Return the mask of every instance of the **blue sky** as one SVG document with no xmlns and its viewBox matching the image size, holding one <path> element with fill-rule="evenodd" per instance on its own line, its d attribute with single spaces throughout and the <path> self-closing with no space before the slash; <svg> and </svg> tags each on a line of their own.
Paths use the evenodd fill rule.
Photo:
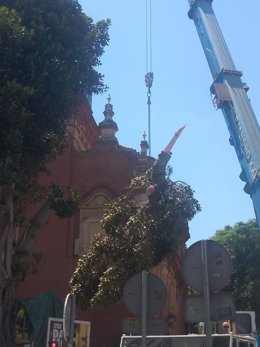
<svg viewBox="0 0 260 347">
<path fill-rule="evenodd" d="M 213 80 L 194 25 L 187 15 L 189 7 L 188 0 L 152 0 L 152 70 L 154 74 L 154 81 L 152 89 L 151 120 L 151 155 L 156 157 L 169 141 L 176 130 L 183 125 L 187 126 L 174 148 L 170 164 L 173 168 L 172 179 L 186 182 L 194 189 L 196 198 L 201 202 L 202 210 L 190 223 L 191 238 L 187 244 L 211 237 L 217 230 L 240 221 L 245 221 L 255 217 L 251 198 L 243 192 L 244 183 L 238 178 L 241 171 L 235 151 L 230 145 L 227 127 L 221 111 L 213 108 L 209 88 Z M 119 128 L 117 137 L 121 145 L 133 148 L 139 151 L 143 132 L 148 129 L 147 100 L 144 76 L 146 72 L 146 0 L 79 0 L 84 12 L 95 20 L 110 18 L 112 22 L 110 29 L 110 42 L 102 58 L 102 65 L 99 69 L 105 76 L 105 82 L 109 88 L 108 93 L 100 96 L 93 96 L 93 113 L 97 122 L 103 121 L 103 107 L 110 92 L 115 114 L 114 118 Z M 214 0 L 213 7 L 237 69 L 243 71 L 243 81 L 249 85 L 250 89 L 248 93 L 258 121 L 260 116 L 260 43 L 259 0 L 246 1 L 242 0 Z"/>
</svg>

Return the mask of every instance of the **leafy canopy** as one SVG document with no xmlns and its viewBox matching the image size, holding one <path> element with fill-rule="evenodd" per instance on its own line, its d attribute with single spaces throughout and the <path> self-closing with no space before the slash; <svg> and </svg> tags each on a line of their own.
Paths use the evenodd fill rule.
<svg viewBox="0 0 260 347">
<path fill-rule="evenodd" d="M 180 243 L 184 242 L 188 232 L 187 220 L 191 220 L 200 209 L 199 202 L 193 197 L 193 192 L 189 186 L 183 183 L 169 181 L 165 187 L 158 187 L 159 191 L 155 199 L 151 197 L 148 203 L 142 209 L 136 206 L 133 196 L 136 189 L 147 188 L 151 183 L 151 171 L 133 179 L 126 194 L 111 202 L 107 207 L 101 222 L 105 235 L 96 235 L 87 253 L 80 258 L 75 271 L 70 282 L 71 287 L 83 307 L 95 306 L 99 304 L 108 305 L 116 302 L 120 299 L 124 283 L 133 275 L 143 270 L 148 270 L 159 263 L 165 257 L 175 254 Z"/>
<path fill-rule="evenodd" d="M 40 228 L 46 221 L 50 213 L 50 209 L 54 209 L 59 217 L 69 217 L 79 203 L 79 197 L 68 190 L 53 186 L 48 192 L 42 192 L 37 182 L 37 177 L 64 147 L 66 143 L 66 128 L 82 97 L 91 93 L 98 93 L 104 90 L 103 76 L 96 70 L 100 63 L 100 59 L 109 40 L 108 34 L 109 20 L 105 20 L 95 23 L 85 15 L 77 1 L 73 0 L 1 0 L 0 9 L 0 146 L 0 250 L 1 257 L 0 266 L 0 302 L 0 346 L 10 346 L 13 335 L 14 287 L 23 280 L 28 270 L 29 258 L 33 245 L 39 234 Z M 24 210 L 26 203 L 44 201 L 37 212 L 30 220 L 25 221 Z M 14 225 L 20 225 L 20 236 L 14 234 Z"/>
<path fill-rule="evenodd" d="M 100 58 L 109 40 L 108 34 L 109 20 L 104 20 L 94 24 L 91 18 L 85 15 L 77 1 L 71 0 L 2 0 L 0 10 L 0 49 L 1 53 L 0 68 L 0 145 L 1 149 L 0 160 L 0 185 L 5 184 L 27 182 L 40 171 L 44 168 L 46 164 L 58 154 L 66 142 L 66 125 L 79 101 L 79 96 L 94 93 L 98 93 L 104 90 L 103 76 L 95 70 L 100 63 Z"/>
<path fill-rule="evenodd" d="M 223 230 L 218 230 L 212 238 L 225 246 L 231 255 L 233 262 L 233 272 L 231 282 L 228 288 L 234 294 L 236 310 L 252 310 L 256 312 L 257 329 L 260 330 L 260 249 L 260 237 L 256 221 L 254 220 L 250 220 L 246 223 L 240 222 L 231 227 L 232 226 L 226 226 Z"/>
</svg>

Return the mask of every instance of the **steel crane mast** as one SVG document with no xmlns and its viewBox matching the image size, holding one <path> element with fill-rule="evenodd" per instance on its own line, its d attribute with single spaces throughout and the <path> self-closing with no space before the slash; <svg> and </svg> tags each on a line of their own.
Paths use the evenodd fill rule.
<svg viewBox="0 0 260 347">
<path fill-rule="evenodd" d="M 242 171 L 239 178 L 245 182 L 244 191 L 251 196 L 253 203 L 259 230 L 260 230 L 260 129 L 249 99 L 247 95 L 248 87 L 241 79 L 242 73 L 237 70 L 231 56 L 212 7 L 213 0 L 188 0 L 190 5 L 188 16 L 194 21 L 213 79 L 213 83 L 210 88 L 211 93 L 213 97 L 213 102 L 215 107 L 222 110 L 230 135 L 230 143 L 235 149 Z"/>
</svg>

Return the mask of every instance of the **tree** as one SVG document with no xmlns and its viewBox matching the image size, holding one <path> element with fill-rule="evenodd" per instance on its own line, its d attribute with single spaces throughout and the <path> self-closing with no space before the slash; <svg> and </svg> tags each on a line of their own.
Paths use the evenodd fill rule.
<svg viewBox="0 0 260 347">
<path fill-rule="evenodd" d="M 193 197 L 193 192 L 189 186 L 181 182 L 174 182 L 169 179 L 161 184 L 157 184 L 154 191 L 154 181 L 150 180 L 154 176 L 149 169 L 145 174 L 138 176 L 132 180 L 126 193 L 110 203 L 107 207 L 101 222 L 105 235 L 97 235 L 86 254 L 80 257 L 75 271 L 70 282 L 71 287 L 82 307 L 88 307 L 100 304 L 109 305 L 116 302 L 121 298 L 123 285 L 133 275 L 143 270 L 148 270 L 160 263 L 163 258 L 176 253 L 180 244 L 184 242 L 188 232 L 188 222 L 200 209 L 199 202 Z M 136 193 L 148 190 L 153 191 L 147 204 L 142 207 L 136 206 L 134 197 Z"/>
<path fill-rule="evenodd" d="M 43 192 L 37 185 L 37 175 L 45 170 L 48 163 L 64 149 L 66 142 L 66 130 L 68 122 L 76 108 L 80 96 L 92 93 L 98 93 L 104 90 L 103 76 L 95 70 L 100 63 L 100 58 L 109 39 L 108 34 L 109 20 L 93 23 L 92 19 L 85 15 L 76 0 L 2 0 L 0 10 L 0 50 L 1 54 L 0 71 L 0 195 L 0 346 L 6 347 L 11 345 L 14 321 L 13 317 L 14 287 L 24 278 L 27 268 L 27 261 L 31 247 L 42 225 L 48 217 L 51 208 L 55 208 L 60 216 L 64 216 L 65 209 L 69 214 L 72 208 L 77 204 L 78 196 L 72 195 L 65 201 L 61 198 L 64 192 L 61 188 L 54 186 L 48 192 Z M 43 201 L 37 214 L 30 221 L 26 220 L 23 211 L 26 204 Z M 14 243 L 13 232 L 15 226 L 21 226 L 26 222 L 27 228 L 22 238 Z"/>
<path fill-rule="evenodd" d="M 233 227 L 227 226 L 222 230 L 218 230 L 212 238 L 225 246 L 230 253 L 233 263 L 233 271 L 231 281 L 228 288 L 233 293 L 235 301 L 236 310 L 252 310 L 256 312 L 256 320 L 258 332 L 260 328 L 260 266 L 259 268 L 260 260 L 260 237 L 256 221 L 254 220 L 250 220 L 246 223 L 242 222 L 237 223 Z"/>
</svg>

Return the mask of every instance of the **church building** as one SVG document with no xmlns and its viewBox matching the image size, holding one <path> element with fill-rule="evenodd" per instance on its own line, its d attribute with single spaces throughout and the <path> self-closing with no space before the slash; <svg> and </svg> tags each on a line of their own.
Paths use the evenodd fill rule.
<svg viewBox="0 0 260 347">
<path fill-rule="evenodd" d="M 88 98 L 83 99 L 75 115 L 69 125 L 68 146 L 62 155 L 49 165 L 49 173 L 40 177 L 40 184 L 47 186 L 51 183 L 56 183 L 65 187 L 69 187 L 80 194 L 82 198 L 80 206 L 76 213 L 69 219 L 59 219 L 53 211 L 46 224 L 42 228 L 39 239 L 35 241 L 32 252 L 42 255 L 35 271 L 30 270 L 25 280 L 17 289 L 17 299 L 21 302 L 26 302 L 46 292 L 52 292 L 62 304 L 70 290 L 69 282 L 77 263 L 78 257 L 87 251 L 94 235 L 98 233 L 103 233 L 100 223 L 105 204 L 122 194 L 132 178 L 136 175 L 153 166 L 154 158 L 147 156 L 148 144 L 145 138 L 141 141 L 140 151 L 120 145 L 116 137 L 117 125 L 113 118 L 114 114 L 113 107 L 109 96 L 104 112 L 104 120 L 97 125 L 94 119 Z M 184 333 L 183 305 L 186 286 L 181 275 L 181 261 L 185 248 L 185 237 L 182 245 L 176 257 L 165 259 L 161 264 L 151 271 L 160 277 L 166 286 L 167 292 L 166 304 L 158 316 L 167 320 L 169 333 Z M 111 307 L 106 308 L 100 307 L 85 311 L 78 311 L 76 319 L 90 322 L 90 336 L 87 347 L 118 347 L 119 339 L 122 333 L 123 320 L 133 317 L 121 301 Z M 47 322 L 42 320 L 42 325 L 47 334 Z M 35 344 L 35 347 L 44 347 L 45 345 Z M 41 307 L 43 312 L 46 307 Z M 37 312 L 39 317 L 42 312 Z M 75 345 L 83 347 L 83 344 Z"/>
</svg>

